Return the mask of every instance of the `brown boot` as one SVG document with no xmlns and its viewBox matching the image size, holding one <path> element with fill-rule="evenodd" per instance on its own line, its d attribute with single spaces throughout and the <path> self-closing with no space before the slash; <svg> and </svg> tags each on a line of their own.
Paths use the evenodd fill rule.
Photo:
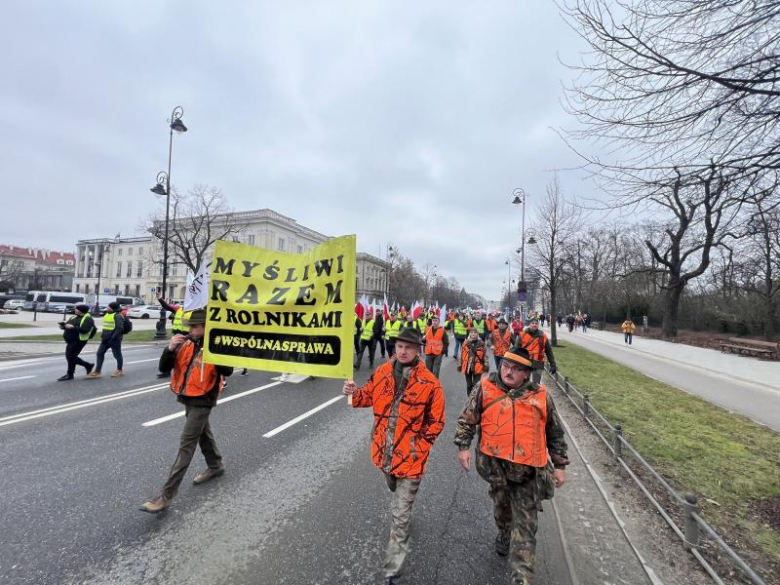
<svg viewBox="0 0 780 585">
<path fill-rule="evenodd" d="M 91 372 L 84 377 L 87 379 L 96 379 L 101 377 L 102 375 L 100 372 L 94 371 L 92 372 Z"/>
<path fill-rule="evenodd" d="M 219 468 L 208 468 L 204 471 L 200 472 L 194 477 L 193 484 L 198 485 L 209 481 L 214 478 L 224 475 L 225 471 L 224 466 Z"/>
<path fill-rule="evenodd" d="M 162 496 L 160 496 L 153 500 L 148 501 L 141 505 L 140 510 L 152 514 L 156 514 L 166 509 L 170 504 L 171 500 L 168 499 Z"/>
<path fill-rule="evenodd" d="M 123 376 L 123 371 L 118 369 L 111 375 L 111 377 L 115 378 Z"/>
</svg>

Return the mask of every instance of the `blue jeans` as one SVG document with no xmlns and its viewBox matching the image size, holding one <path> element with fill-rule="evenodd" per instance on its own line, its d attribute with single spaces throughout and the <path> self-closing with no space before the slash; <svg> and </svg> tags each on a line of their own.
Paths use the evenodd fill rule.
<svg viewBox="0 0 780 585">
<path fill-rule="evenodd" d="M 110 348 L 117 363 L 117 370 L 123 370 L 123 357 L 121 351 L 121 338 L 119 339 L 102 339 L 96 354 L 96 361 L 95 372 L 99 373 L 101 372 L 106 352 Z"/>
</svg>

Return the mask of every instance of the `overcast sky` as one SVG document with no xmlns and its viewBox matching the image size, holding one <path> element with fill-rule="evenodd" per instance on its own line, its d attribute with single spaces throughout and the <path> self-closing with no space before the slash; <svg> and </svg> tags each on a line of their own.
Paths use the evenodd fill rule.
<svg viewBox="0 0 780 585">
<path fill-rule="evenodd" d="M 80 238 L 137 234 L 140 219 L 159 204 L 148 190 L 167 163 L 167 119 L 175 105 L 183 106 L 189 133 L 174 137 L 172 181 L 182 191 L 197 183 L 220 186 L 236 211 L 269 207 L 327 235 L 358 234 L 358 250 L 378 255 L 390 241 L 419 266 L 429 262 L 476 293 L 497 299 L 506 273 L 505 258 L 519 245 L 520 207 L 510 205 L 512 188 L 523 187 L 529 194 L 528 225 L 553 168 L 575 165 L 574 156 L 550 128 L 573 125 L 561 106 L 561 82 L 571 75 L 558 61 L 576 62 L 579 43 L 550 0 L 470 2 L 296 1 L 235 3 L 149 0 L 129 2 L 12 0 L 4 2 L 0 42 L 0 176 L 2 180 L 0 243 L 71 250 Z M 586 196 L 593 187 L 566 173 L 560 177 L 569 195 Z"/>
</svg>

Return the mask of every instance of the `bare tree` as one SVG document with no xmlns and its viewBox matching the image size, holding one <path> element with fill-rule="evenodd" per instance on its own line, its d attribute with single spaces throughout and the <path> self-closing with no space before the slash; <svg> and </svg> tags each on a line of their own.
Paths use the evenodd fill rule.
<svg viewBox="0 0 780 585">
<path fill-rule="evenodd" d="M 541 283 L 549 290 L 550 314 L 557 315 L 557 298 L 559 285 L 566 266 L 566 260 L 564 253 L 566 242 L 575 239 L 581 226 L 582 212 L 579 208 L 566 202 L 556 175 L 546 188 L 546 194 L 539 207 L 534 225 L 537 243 L 532 249 L 531 258 L 531 265 L 538 272 Z M 551 343 L 557 346 L 557 331 L 554 317 L 551 324 Z"/>
<path fill-rule="evenodd" d="M 563 12 L 591 50 L 575 68 L 580 74 L 567 93 L 568 109 L 586 125 L 584 130 L 572 133 L 576 137 L 597 138 L 624 158 L 614 167 L 623 172 L 677 168 L 684 174 L 700 171 L 713 163 L 732 172 L 760 172 L 780 166 L 780 117 L 780 63 L 780 0 L 634 0 L 627 2 L 608 0 L 564 0 Z"/>
<path fill-rule="evenodd" d="M 24 263 L 21 261 L 12 257 L 4 257 L 0 257 L 0 290 L 7 290 L 10 288 L 16 288 L 16 281 L 21 276 L 24 271 Z"/>
<path fill-rule="evenodd" d="M 168 232 L 169 249 L 174 259 L 188 267 L 193 273 L 197 273 L 211 247 L 219 240 L 224 240 L 242 232 L 243 228 L 226 202 L 223 193 L 219 188 L 202 185 L 197 185 L 183 196 L 173 189 L 171 195 L 171 214 Z M 164 210 L 151 216 L 144 228 L 162 242 L 165 238 L 165 215 Z"/>
</svg>

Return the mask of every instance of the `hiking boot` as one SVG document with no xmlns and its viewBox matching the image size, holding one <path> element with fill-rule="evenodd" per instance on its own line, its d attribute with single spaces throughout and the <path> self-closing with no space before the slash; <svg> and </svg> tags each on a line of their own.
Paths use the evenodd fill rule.
<svg viewBox="0 0 780 585">
<path fill-rule="evenodd" d="M 94 365 L 93 363 L 89 363 L 85 366 L 86 372 L 86 374 L 89 375 L 92 371 L 94 367 Z"/>
<path fill-rule="evenodd" d="M 117 378 L 123 376 L 123 371 L 118 369 L 110 376 L 113 378 Z"/>
<path fill-rule="evenodd" d="M 219 468 L 208 468 L 204 471 L 200 472 L 194 477 L 193 482 L 194 485 L 199 485 L 209 481 L 214 478 L 224 475 L 225 471 L 224 466 Z"/>
<path fill-rule="evenodd" d="M 140 506 L 140 510 L 152 514 L 156 514 L 166 509 L 172 501 L 162 496 L 160 496 L 152 500 L 146 502 Z"/>
<path fill-rule="evenodd" d="M 88 373 L 85 377 L 87 379 L 96 379 L 101 377 L 102 376 L 101 372 L 96 371 Z"/>
<path fill-rule="evenodd" d="M 393 475 L 386 472 L 384 473 L 386 481 L 388 487 L 391 492 L 395 492 L 397 487 L 397 478 Z"/>
<path fill-rule="evenodd" d="M 495 547 L 496 553 L 500 556 L 507 556 L 509 552 L 510 542 L 510 534 L 503 532 L 499 532 L 496 538 L 495 543 Z"/>
<path fill-rule="evenodd" d="M 58 378 L 57 381 L 64 381 L 73 380 L 75 376 L 66 374 Z"/>
</svg>

